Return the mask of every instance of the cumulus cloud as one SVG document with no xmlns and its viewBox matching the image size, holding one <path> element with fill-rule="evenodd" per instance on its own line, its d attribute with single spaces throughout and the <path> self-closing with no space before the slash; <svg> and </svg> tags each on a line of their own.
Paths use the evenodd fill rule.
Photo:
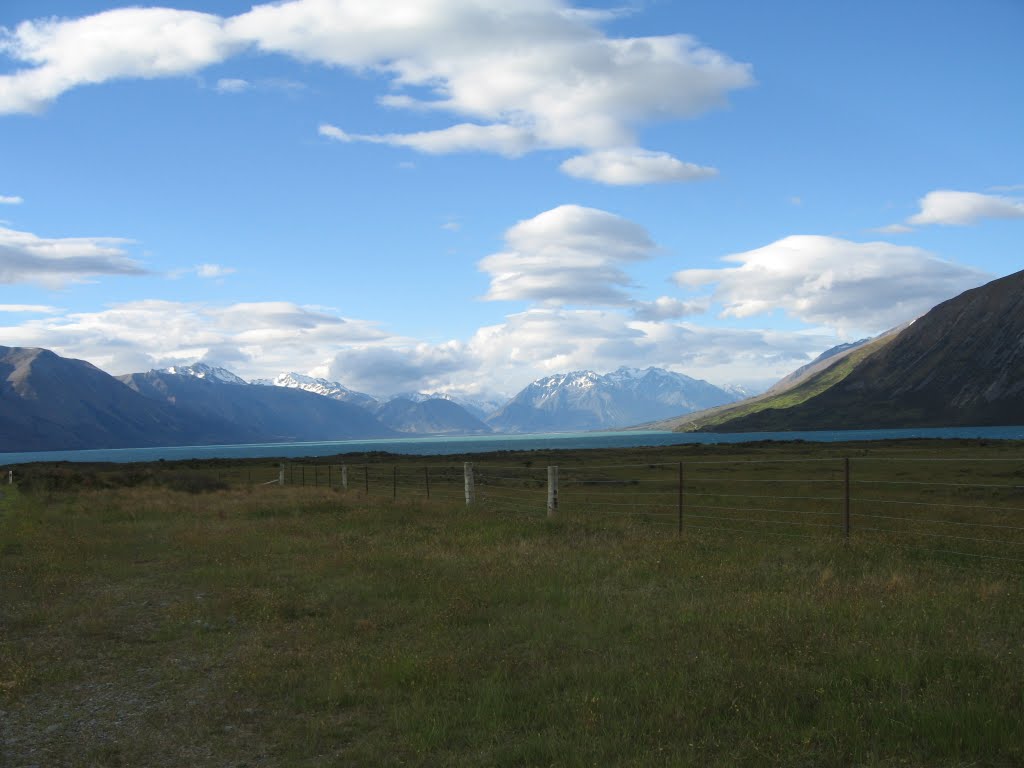
<svg viewBox="0 0 1024 768">
<path fill-rule="evenodd" d="M 336 354 L 328 367 L 328 376 L 359 390 L 382 396 L 391 396 L 408 391 L 436 391 L 449 386 L 452 380 L 465 380 L 467 374 L 479 366 L 462 342 L 452 341 L 437 345 L 421 343 L 400 347 L 362 345 L 345 349 Z"/>
<path fill-rule="evenodd" d="M 945 225 L 969 225 L 986 218 L 1003 219 L 1011 219 L 1024 218 L 1024 200 L 1003 196 L 951 190 L 936 190 L 929 193 L 919 201 L 921 211 L 908 219 L 909 224 L 920 225 L 936 224 Z"/>
<path fill-rule="evenodd" d="M 618 186 L 690 181 L 708 178 L 717 175 L 716 169 L 681 161 L 667 153 L 650 151 L 631 147 L 598 151 L 570 158 L 561 164 L 561 170 L 571 176 Z"/>
<path fill-rule="evenodd" d="M 391 108 L 453 114 L 459 122 L 438 130 L 404 133 L 352 133 L 325 123 L 320 133 L 342 141 L 362 141 L 401 146 L 432 154 L 480 150 L 513 157 L 542 148 L 582 148 L 599 152 L 568 160 L 566 172 L 611 184 L 675 181 L 705 176 L 712 170 L 634 147 L 636 127 L 651 120 L 691 118 L 723 104 L 730 92 L 753 85 L 752 69 L 684 34 L 611 38 L 597 26 L 615 14 L 578 11 L 559 0 L 528 0 L 511 4 L 498 0 L 395 0 L 384 7 L 376 0 L 291 0 L 257 5 L 249 11 L 230 18 L 166 8 L 124 8 L 81 18 L 26 21 L 12 29 L 0 28 L 0 52 L 27 66 L 0 78 L 0 113 L 36 112 L 71 88 L 122 78 L 153 78 L 189 74 L 251 48 L 356 72 L 372 71 L 390 81 L 390 89 L 378 102 Z M 243 80 L 224 78 L 216 86 L 222 92 L 239 92 L 249 85 Z"/>
<path fill-rule="evenodd" d="M 391 338 L 374 323 L 345 317 L 319 309 L 286 302 L 243 303 L 221 306 L 160 300 L 144 300 L 115 305 L 102 311 L 72 313 L 32 319 L 18 325 L 0 326 L 0 344 L 12 346 L 38 346 L 53 349 L 59 353 L 88 360 L 115 375 L 201 360 L 227 365 L 244 377 L 268 376 L 288 370 L 303 370 L 331 358 L 339 346 L 384 342 Z"/>
<path fill-rule="evenodd" d="M 691 269 L 677 272 L 674 279 L 682 287 L 714 286 L 713 299 L 724 306 L 723 316 L 743 318 L 780 310 L 800 320 L 849 332 L 855 329 L 866 332 L 879 332 L 916 317 L 938 303 L 991 278 L 988 274 L 943 260 L 922 249 L 883 242 L 859 243 L 832 237 L 816 236 L 790 236 L 758 249 L 725 257 L 724 261 L 737 263 L 741 266 L 716 269 Z"/>
<path fill-rule="evenodd" d="M 574 205 L 563 205 L 516 224 L 505 233 L 506 250 L 486 257 L 479 262 L 479 269 L 492 275 L 487 300 L 524 300 L 553 306 L 567 304 L 627 304 L 631 300 L 623 289 L 632 283 L 621 267 L 628 263 L 646 259 L 656 247 L 642 226 L 605 211 Z"/>
<path fill-rule="evenodd" d="M 23 203 L 23 198 L 19 196 L 8 196 L 0 195 L 0 204 L 7 205 L 18 205 Z"/>
<path fill-rule="evenodd" d="M 188 74 L 225 59 L 238 46 L 224 30 L 224 21 L 215 15 L 165 8 L 122 8 L 76 19 L 47 19 L 23 22 L 13 29 L 0 28 L 0 53 L 29 66 L 14 73 L 0 76 L 0 113 L 36 112 L 68 90 L 85 84 L 96 84 L 119 78 L 153 78 Z"/>
<path fill-rule="evenodd" d="M 148 273 L 138 262 L 128 256 L 123 247 L 131 241 L 115 238 L 96 237 L 70 238 L 46 238 L 30 233 L 0 227 L 0 284 L 35 283 L 51 287 L 61 287 L 69 283 L 79 283 L 103 275 L 142 275 Z"/>
</svg>

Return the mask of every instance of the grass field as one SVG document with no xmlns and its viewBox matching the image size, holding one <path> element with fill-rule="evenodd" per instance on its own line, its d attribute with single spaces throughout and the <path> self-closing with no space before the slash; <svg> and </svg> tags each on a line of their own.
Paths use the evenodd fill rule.
<svg viewBox="0 0 1024 768">
<path fill-rule="evenodd" d="M 944 538 L 928 544 L 883 533 L 780 538 L 751 522 L 734 532 L 686 527 L 682 537 L 662 514 L 594 514 L 593 492 L 634 500 L 639 492 L 672 494 L 672 473 L 657 465 L 722 458 L 767 462 L 822 458 L 822 447 L 764 445 L 732 448 L 478 457 L 481 475 L 520 478 L 513 499 L 530 498 L 527 505 L 465 507 L 435 484 L 431 500 L 414 495 L 394 479 L 420 477 L 422 459 L 367 458 L 380 480 L 378 497 L 350 487 L 256 485 L 253 466 L 199 467 L 219 482 L 176 490 L 139 468 L 76 469 L 75 481 L 45 472 L 0 498 L 0 766 L 400 766 L 784 765 L 949 766 L 1024 764 L 1024 584 L 1017 562 L 949 556 Z M 880 447 L 833 446 L 834 456 L 854 455 L 867 476 L 918 483 L 925 477 L 958 478 L 965 503 L 1010 506 L 1014 497 L 992 498 L 994 479 L 1018 478 L 1017 445 L 913 443 Z M 582 479 L 555 521 L 544 518 L 543 490 L 525 479 L 557 462 L 567 480 Z M 721 473 L 742 489 L 770 464 L 753 464 Z M 950 466 L 881 461 L 889 458 L 962 458 Z M 885 486 L 893 503 L 918 486 Z M 987 511 L 983 519 L 1005 526 L 1012 512 Z M 704 489 L 695 470 L 692 505 Z M 814 488 L 802 472 L 794 488 Z"/>
</svg>

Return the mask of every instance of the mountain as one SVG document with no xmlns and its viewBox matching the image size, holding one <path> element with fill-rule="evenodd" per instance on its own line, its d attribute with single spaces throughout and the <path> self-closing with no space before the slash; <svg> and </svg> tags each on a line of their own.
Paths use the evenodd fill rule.
<svg viewBox="0 0 1024 768">
<path fill-rule="evenodd" d="M 272 379 L 256 379 L 252 383 L 258 385 L 281 387 L 306 391 L 336 400 L 346 402 L 366 408 L 375 408 L 379 403 L 378 399 L 367 394 L 350 389 L 339 383 L 320 378 L 316 378 L 293 372 L 283 373 Z"/>
<path fill-rule="evenodd" d="M 404 397 L 397 397 L 378 407 L 374 412 L 382 423 L 398 432 L 418 434 L 490 434 L 492 429 L 461 406 L 449 400 L 438 398 L 430 398 L 417 401 Z"/>
<path fill-rule="evenodd" d="M 756 408 L 716 414 L 695 421 L 689 428 L 734 432 L 798 430 L 1008 425 L 1024 424 L 1024 270 L 966 292 L 939 305 L 908 326 L 834 357 L 838 361 L 815 372 L 794 386 L 762 401 Z"/>
<path fill-rule="evenodd" d="M 238 442 L 233 426 L 220 419 L 201 421 L 189 419 L 164 403 L 155 402 L 134 391 L 113 377 L 84 361 L 65 358 L 45 349 L 0 347 L 0 451 L 8 452 L 194 444 L 219 441 Z"/>
<path fill-rule="evenodd" d="M 339 440 L 394 436 L 394 432 L 382 424 L 363 408 L 306 391 L 289 388 L 226 383 L 220 379 L 154 370 L 147 373 L 130 374 L 120 378 L 128 387 L 151 400 L 173 406 L 181 413 L 197 420 L 207 419 L 228 421 L 246 435 L 244 442 Z"/>
<path fill-rule="evenodd" d="M 499 431 L 520 432 L 570 431 L 620 428 L 734 401 L 734 396 L 707 382 L 657 368 L 638 369 L 622 367 L 612 373 L 601 375 L 591 371 L 578 371 L 546 377 L 531 383 L 502 408 L 488 418 L 486 422 Z"/>
</svg>

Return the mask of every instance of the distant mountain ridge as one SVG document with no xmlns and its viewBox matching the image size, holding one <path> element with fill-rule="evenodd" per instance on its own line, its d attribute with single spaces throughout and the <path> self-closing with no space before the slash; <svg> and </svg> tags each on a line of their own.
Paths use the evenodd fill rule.
<svg viewBox="0 0 1024 768">
<path fill-rule="evenodd" d="M 705 381 L 657 368 L 640 369 L 621 367 L 615 371 L 604 375 L 585 370 L 553 375 L 533 382 L 516 395 L 510 402 L 486 420 L 489 425 L 502 432 L 535 432 L 614 429 L 663 418 L 668 416 L 734 401 L 736 396 Z"/>
</svg>

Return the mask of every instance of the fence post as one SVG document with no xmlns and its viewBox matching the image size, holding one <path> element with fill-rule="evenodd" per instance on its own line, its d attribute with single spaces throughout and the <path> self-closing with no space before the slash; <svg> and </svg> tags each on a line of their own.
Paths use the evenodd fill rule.
<svg viewBox="0 0 1024 768">
<path fill-rule="evenodd" d="M 558 466 L 548 466 L 547 470 L 548 478 L 547 503 L 547 514 L 548 518 L 555 518 L 558 514 L 558 477 L 559 473 Z"/>
<path fill-rule="evenodd" d="M 368 489 L 369 485 L 368 480 L 368 467 L 364 464 L 364 492 L 368 497 Z"/>
<path fill-rule="evenodd" d="M 393 500 L 397 498 L 397 477 L 398 473 L 396 464 L 393 468 Z"/>
<path fill-rule="evenodd" d="M 281 487 L 285 485 L 285 464 L 280 462 L 278 470 L 278 483 Z"/>
<path fill-rule="evenodd" d="M 341 467 L 341 484 L 344 491 L 348 491 L 348 467 L 344 463 Z"/>
<path fill-rule="evenodd" d="M 684 493 L 684 472 L 683 463 L 679 461 L 678 466 L 678 534 L 682 534 L 683 528 Z"/>
<path fill-rule="evenodd" d="M 426 494 L 426 498 L 430 500 L 430 486 L 429 467 L 424 467 L 424 471 Z"/>
<path fill-rule="evenodd" d="M 7 484 L 9 485 L 13 485 L 13 470 L 9 470 L 8 473 Z"/>
<path fill-rule="evenodd" d="M 472 506 L 475 502 L 475 491 L 473 465 L 472 462 L 464 462 L 464 476 L 465 502 L 467 506 Z"/>
<path fill-rule="evenodd" d="M 844 458 L 844 495 L 843 518 L 843 531 L 844 537 L 848 539 L 850 535 L 850 458 Z"/>
</svg>

